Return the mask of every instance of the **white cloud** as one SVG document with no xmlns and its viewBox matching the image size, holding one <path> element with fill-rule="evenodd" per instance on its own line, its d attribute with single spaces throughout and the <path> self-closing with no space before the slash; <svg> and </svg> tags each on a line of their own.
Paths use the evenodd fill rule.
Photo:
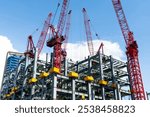
<svg viewBox="0 0 150 117">
<path fill-rule="evenodd" d="M 40 60 L 46 61 L 46 53 L 41 53 L 39 57 Z M 50 62 L 50 56 L 48 52 L 48 56 L 47 60 L 48 58 L 48 62 Z"/>
<path fill-rule="evenodd" d="M 0 86 L 1 88 L 1 84 L 3 73 L 5 63 L 6 55 L 8 51 L 16 51 L 13 46 L 10 40 L 5 36 L 0 35 L 0 56 L 1 54 L 0 59 Z"/>
<path fill-rule="evenodd" d="M 112 55 L 115 58 L 121 60 L 125 59 L 124 58 L 124 53 L 121 49 L 118 43 L 117 42 L 113 42 L 105 40 L 93 40 L 94 49 L 95 53 L 97 52 L 99 47 L 102 41 L 104 44 L 104 54 L 110 56 L 108 55 Z M 88 46 L 87 47 L 87 42 L 81 42 L 79 43 L 68 43 L 67 46 L 67 57 L 72 59 L 73 61 L 82 60 L 89 55 Z"/>
<path fill-rule="evenodd" d="M 88 48 L 86 40 L 85 42 L 69 43 L 67 45 L 67 58 L 72 59 L 74 61 L 79 61 L 85 59 L 87 56 L 88 58 L 89 53 Z M 105 40 L 93 40 L 94 49 L 95 53 L 94 51 L 95 54 L 98 50 L 101 43 L 102 41 L 104 45 L 104 54 L 110 56 L 108 55 L 112 55 L 115 58 L 120 60 L 124 60 L 125 56 L 123 51 L 121 50 L 120 46 L 117 42 L 113 42 Z M 46 53 L 41 53 L 40 55 L 40 59 L 45 61 L 46 59 Z M 48 57 L 48 61 L 50 57 L 50 56 L 49 54 Z"/>
</svg>

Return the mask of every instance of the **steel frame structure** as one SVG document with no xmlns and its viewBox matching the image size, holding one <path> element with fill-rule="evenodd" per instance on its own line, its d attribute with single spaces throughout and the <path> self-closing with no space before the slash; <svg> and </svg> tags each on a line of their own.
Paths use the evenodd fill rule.
<svg viewBox="0 0 150 117">
<path fill-rule="evenodd" d="M 0 94 L 1 99 L 12 100 L 79 100 L 83 99 L 90 100 L 113 100 L 132 99 L 130 88 L 129 77 L 127 70 L 127 64 L 119 60 L 115 59 L 111 56 L 107 56 L 100 53 L 100 52 L 93 56 L 89 56 L 87 59 L 77 62 L 73 62 L 68 59 L 63 59 L 62 64 L 61 73 L 50 72 L 50 70 L 53 66 L 53 54 L 51 54 L 51 58 L 48 62 L 48 58 L 46 61 L 38 60 L 38 53 L 36 48 L 35 50 L 34 59 L 27 56 L 24 56 L 18 65 L 18 67 L 12 72 L 8 74 L 4 73 L 1 91 L 1 96 Z M 78 77 L 74 78 L 67 75 L 71 71 L 78 73 Z M 85 76 L 92 76 L 95 80 L 85 80 Z M 42 72 L 49 73 L 47 76 L 41 78 L 40 75 Z M 12 85 L 11 85 L 7 82 L 12 82 Z"/>
</svg>

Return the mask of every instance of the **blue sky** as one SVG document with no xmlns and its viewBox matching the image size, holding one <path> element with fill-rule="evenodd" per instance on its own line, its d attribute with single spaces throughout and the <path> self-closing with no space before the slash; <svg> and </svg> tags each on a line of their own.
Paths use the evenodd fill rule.
<svg viewBox="0 0 150 117">
<path fill-rule="evenodd" d="M 54 12 L 56 8 L 58 2 L 62 3 L 62 0 L 12 0 L 14 1 L 6 0 L 0 0 L 0 35 L 8 37 L 16 50 L 23 52 L 26 47 L 26 43 L 28 35 L 32 34 L 36 29 L 36 28 L 40 27 L 38 32 L 33 35 L 35 44 L 39 38 L 40 32 L 42 29 L 43 23 L 47 16 L 49 12 Z M 72 20 L 71 25 L 69 42 L 74 43 L 81 41 L 86 41 L 85 37 L 83 21 L 82 8 L 85 7 L 89 15 L 94 28 L 101 38 L 109 41 L 116 42 L 120 44 L 122 50 L 125 51 L 125 43 L 118 23 L 112 4 L 111 0 L 70 0 L 70 7 L 69 7 L 72 11 Z M 142 74 L 146 90 L 150 92 L 150 88 L 149 84 L 150 80 L 149 78 L 150 64 L 150 52 L 149 48 L 150 40 L 149 41 L 150 35 L 150 9 L 149 4 L 150 6 L 150 0 L 122 0 L 122 4 L 127 18 L 130 29 L 134 32 L 134 36 L 138 43 L 139 47 L 139 58 L 141 66 Z M 59 11 L 56 18 L 55 26 L 57 24 L 57 20 L 59 15 Z M 49 49 L 45 46 L 43 51 L 49 51 Z M 97 38 L 94 35 L 93 38 Z M 59 10 L 60 12 L 60 7 Z M 93 33 L 93 28 L 92 31 Z"/>
</svg>

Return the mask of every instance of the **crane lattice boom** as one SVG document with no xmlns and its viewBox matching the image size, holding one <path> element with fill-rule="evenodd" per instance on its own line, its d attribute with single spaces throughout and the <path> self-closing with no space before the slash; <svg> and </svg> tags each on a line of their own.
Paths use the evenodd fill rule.
<svg viewBox="0 0 150 117">
<path fill-rule="evenodd" d="M 67 12 L 67 9 L 69 0 L 63 0 L 63 2 L 60 15 L 57 27 L 57 33 L 60 35 L 62 35 L 64 29 L 66 16 Z"/>
<path fill-rule="evenodd" d="M 40 35 L 40 37 L 37 43 L 36 48 L 38 48 L 38 56 L 39 56 L 43 48 L 47 34 L 49 28 L 52 15 L 52 14 L 51 12 L 48 16 L 46 21 L 45 21 L 43 29 Z"/>
<path fill-rule="evenodd" d="M 121 28 L 122 33 L 124 37 L 126 45 L 126 49 L 127 49 L 126 51 L 128 63 L 129 74 L 130 78 L 131 87 L 131 91 L 133 99 L 138 100 L 144 100 L 146 99 L 145 94 L 142 78 L 140 67 L 138 56 L 138 46 L 135 40 L 134 39 L 133 33 L 130 31 L 125 15 L 122 7 L 121 2 L 120 0 L 112 0 L 113 4 L 118 20 L 119 24 Z"/>
<path fill-rule="evenodd" d="M 84 21 L 86 34 L 88 47 L 90 55 L 94 55 L 94 50 L 93 46 L 92 37 L 90 26 L 89 20 L 90 21 L 89 19 L 85 8 L 83 8 L 82 12 L 83 10 Z"/>
</svg>

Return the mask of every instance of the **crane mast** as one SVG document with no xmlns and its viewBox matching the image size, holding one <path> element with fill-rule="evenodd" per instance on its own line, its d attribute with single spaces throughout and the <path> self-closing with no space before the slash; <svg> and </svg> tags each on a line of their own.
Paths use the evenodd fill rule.
<svg viewBox="0 0 150 117">
<path fill-rule="evenodd" d="M 83 11 L 84 20 L 85 28 L 87 40 L 88 48 L 90 55 L 94 55 L 94 50 L 93 46 L 92 37 L 90 26 L 89 20 L 90 21 L 89 19 L 85 8 L 83 8 L 82 13 Z"/>
<path fill-rule="evenodd" d="M 56 32 L 55 33 L 51 39 L 47 41 L 47 46 L 49 47 L 53 47 L 54 56 L 53 57 L 53 66 L 59 69 L 60 71 L 61 67 L 61 60 L 62 50 L 61 46 L 63 41 L 65 40 L 64 36 L 62 36 L 63 31 L 64 29 L 66 18 L 66 14 L 69 3 L 69 0 L 63 0 L 63 2 L 60 14 L 58 23 L 57 28 L 57 32 L 52 25 L 53 29 L 51 29 L 55 31 L 52 32 Z"/>
<path fill-rule="evenodd" d="M 129 76 L 130 78 L 131 88 L 132 98 L 135 100 L 145 100 L 146 98 L 143 84 L 141 72 L 140 67 L 138 56 L 138 46 L 135 40 L 134 39 L 133 33 L 130 31 L 125 15 L 122 7 L 121 2 L 120 0 L 112 0 L 113 5 L 116 13 L 121 30 L 126 44 L 126 52 L 128 63 Z"/>
</svg>

